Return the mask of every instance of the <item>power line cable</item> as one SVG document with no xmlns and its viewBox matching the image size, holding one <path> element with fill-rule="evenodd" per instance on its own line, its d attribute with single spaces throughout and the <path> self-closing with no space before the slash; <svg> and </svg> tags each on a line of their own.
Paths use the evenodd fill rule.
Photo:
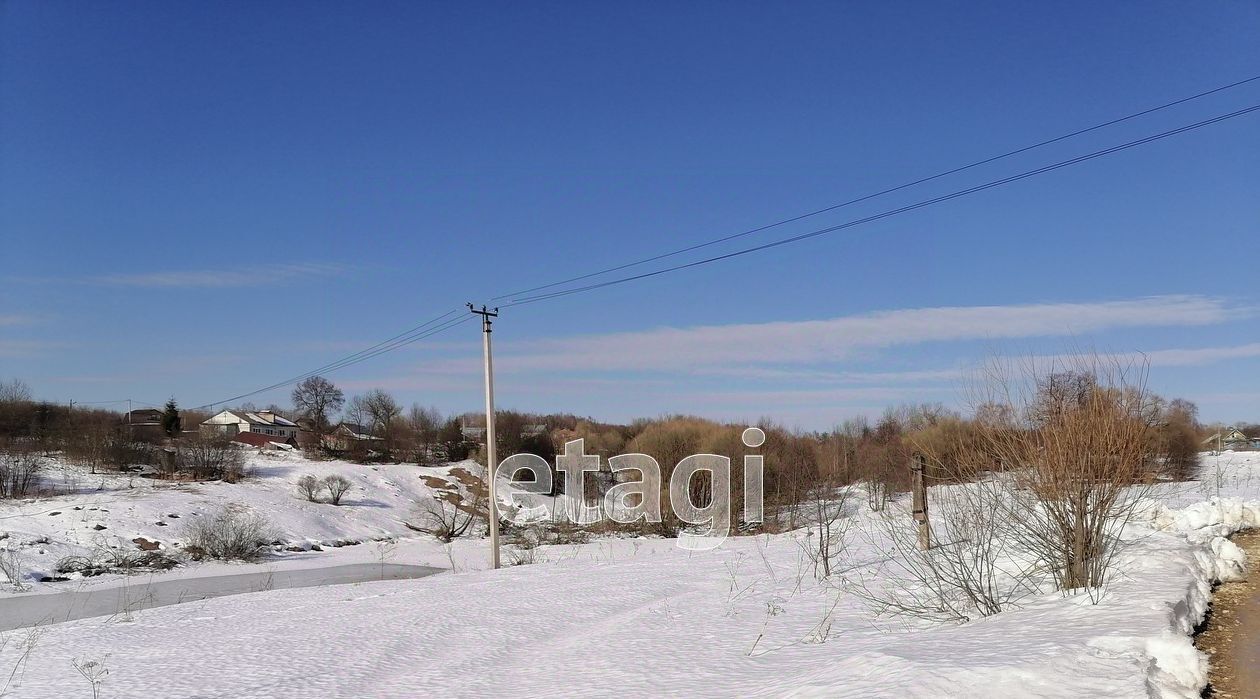
<svg viewBox="0 0 1260 699">
<path fill-rule="evenodd" d="M 352 354 L 299 375 L 250 392 L 198 406 L 194 410 L 204 409 L 216 405 L 229 403 L 304 380 L 322 373 L 327 373 L 362 362 L 401 347 L 440 333 L 467 321 L 464 317 L 442 321 L 462 309 L 454 309 L 421 324 L 405 332 Z"/>
<path fill-rule="evenodd" d="M 1258 105 L 1053 164 L 860 219 L 717 256 L 590 285 L 530 296 L 522 295 L 618 271 L 729 241 L 875 198 L 1022 153 L 1259 80 L 1260 76 L 1254 76 L 1047 140 L 854 199 L 750 230 L 665 253 L 519 291 L 492 297 L 492 300 L 512 298 L 504 307 L 516 306 L 584 292 L 699 266 L 792 243 L 904 213 L 1090 160 L 1246 114 L 1260 109 Z M 301 375 L 244 394 L 196 407 L 201 409 L 242 399 L 362 362 L 450 329 L 469 320 L 471 316 L 453 320 L 444 320 L 463 309 L 454 309 L 393 337 Z"/>
<path fill-rule="evenodd" d="M 1098 124 L 928 176 L 896 186 L 755 228 L 671 251 L 562 280 L 492 297 L 492 301 L 529 294 L 533 292 L 564 285 L 672 257 L 744 237 L 876 198 L 1049 145 L 1166 109 L 1259 80 L 1260 75 L 1248 78 L 1136 112 Z"/>
<path fill-rule="evenodd" d="M 461 317 L 446 322 L 418 336 L 410 337 L 353 360 L 340 363 L 325 371 L 333 371 L 365 361 L 413 343 L 439 334 L 471 320 L 471 318 Z"/>
<path fill-rule="evenodd" d="M 368 360 L 380 355 L 438 334 L 467 321 L 467 319 L 462 317 L 446 321 L 423 332 L 400 335 L 396 341 L 387 343 L 379 343 L 374 351 L 363 351 L 271 385 L 217 402 L 201 406 L 198 409 L 222 403 L 229 403 L 264 392 L 289 385 L 323 373 L 330 373 Z"/>
<path fill-rule="evenodd" d="M 805 240 L 922 208 L 1035 176 L 1139 146 L 1260 110 L 1260 104 L 1246 108 L 1116 146 L 1111 147 L 986 183 L 851 221 L 755 246 L 691 262 L 598 283 L 538 295 L 515 298 L 502 307 L 511 307 L 589 291 L 691 268 Z"/>
<path fill-rule="evenodd" d="M 331 373 L 340 369 L 368 360 L 385 353 L 441 333 L 467 321 L 467 318 L 458 318 L 444 323 L 418 335 L 411 336 L 367 354 L 364 354 L 353 359 L 344 358 L 339 361 L 282 381 L 245 393 L 215 402 L 202 405 L 194 409 L 200 410 L 217 405 L 230 403 L 262 393 L 296 383 L 322 373 Z"/>
</svg>

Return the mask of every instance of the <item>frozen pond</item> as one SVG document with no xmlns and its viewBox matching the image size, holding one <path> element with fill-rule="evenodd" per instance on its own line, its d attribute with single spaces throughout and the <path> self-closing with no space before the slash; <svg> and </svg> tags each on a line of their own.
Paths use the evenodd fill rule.
<svg viewBox="0 0 1260 699">
<path fill-rule="evenodd" d="M 0 598 L 0 631 L 92 617 L 125 615 L 139 610 L 231 595 L 275 589 L 308 587 L 377 581 L 421 578 L 444 570 L 429 566 L 383 563 L 357 563 L 325 567 L 272 570 L 252 570 L 248 572 L 214 574 L 196 577 L 160 578 L 134 576 L 102 586 L 56 592 L 17 594 Z"/>
</svg>

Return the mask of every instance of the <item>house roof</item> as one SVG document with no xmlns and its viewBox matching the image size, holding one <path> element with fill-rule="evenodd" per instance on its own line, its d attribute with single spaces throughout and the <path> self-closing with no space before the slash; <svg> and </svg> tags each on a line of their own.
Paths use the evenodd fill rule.
<svg viewBox="0 0 1260 699">
<path fill-rule="evenodd" d="M 365 440 L 373 440 L 382 439 L 371 434 L 371 430 L 365 426 L 352 423 L 342 422 L 337 425 L 336 431 L 344 430 L 356 439 Z"/>
<path fill-rule="evenodd" d="M 293 444 L 293 437 L 283 438 L 284 439 L 275 436 L 249 432 L 240 432 L 233 437 L 233 441 L 242 443 L 261 448 L 273 444 Z"/>
<path fill-rule="evenodd" d="M 270 411 L 257 411 L 245 414 L 252 421 L 258 421 L 253 424 L 268 424 L 292 427 L 297 427 L 297 424 Z"/>
<path fill-rule="evenodd" d="M 223 424 L 226 422 L 220 418 L 226 415 L 236 419 L 228 422 L 243 422 L 254 425 L 297 427 L 297 424 L 271 412 L 267 411 L 248 412 L 244 411 L 224 410 L 201 423 L 209 425 Z"/>
</svg>

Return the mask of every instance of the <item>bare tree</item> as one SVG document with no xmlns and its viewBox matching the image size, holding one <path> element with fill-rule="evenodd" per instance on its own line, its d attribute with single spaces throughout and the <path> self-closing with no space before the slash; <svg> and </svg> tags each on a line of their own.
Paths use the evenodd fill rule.
<svg viewBox="0 0 1260 699">
<path fill-rule="evenodd" d="M 851 487 L 840 483 L 840 478 L 833 475 L 821 479 L 810 487 L 805 504 L 805 515 L 809 522 L 809 532 L 805 541 L 802 545 L 804 554 L 811 564 L 815 578 L 827 578 L 832 575 L 834 562 L 843 550 L 850 522 L 846 508 L 850 499 Z"/>
<path fill-rule="evenodd" d="M 215 433 L 198 435 L 181 443 L 178 448 L 177 467 L 190 472 L 193 477 L 199 479 L 218 479 L 231 483 L 239 481 L 245 474 L 245 454 L 227 435 Z"/>
<path fill-rule="evenodd" d="M 319 495 L 324 488 L 323 482 L 312 475 L 307 474 L 300 477 L 296 484 L 298 492 L 311 502 L 318 502 Z"/>
<path fill-rule="evenodd" d="M 437 490 L 431 498 L 420 501 L 415 510 L 416 524 L 406 523 L 407 528 L 437 537 L 441 541 L 448 542 L 466 533 L 474 522 L 485 517 L 486 499 L 486 489 L 476 484 L 469 495 L 465 496 L 455 489 L 447 489 Z"/>
<path fill-rule="evenodd" d="M 1097 389 L 1097 378 L 1091 372 L 1071 369 L 1055 371 L 1043 375 L 1034 367 L 1028 367 L 1029 371 L 1034 374 L 1031 378 L 1036 387 L 1034 399 L 1027 405 L 1021 406 L 1031 422 L 1038 424 L 1046 424 L 1074 409 L 1085 405 Z"/>
<path fill-rule="evenodd" d="M 1197 418 L 1198 407 L 1192 402 L 1182 399 L 1175 399 L 1163 405 L 1152 429 L 1152 450 L 1161 472 L 1171 479 L 1182 481 L 1191 480 L 1198 473 L 1201 426 Z"/>
<path fill-rule="evenodd" d="M 343 476 L 336 474 L 325 476 L 322 483 L 329 493 L 330 499 L 330 503 L 334 505 L 339 505 L 342 498 L 352 487 L 351 481 Z"/>
<path fill-rule="evenodd" d="M 105 464 L 110 443 L 110 427 L 96 422 L 89 422 L 82 426 L 66 440 L 66 455 L 81 464 L 88 466 L 94 475 Z"/>
<path fill-rule="evenodd" d="M 25 497 L 39 482 L 39 476 L 43 466 L 43 459 L 32 445 L 15 442 L 11 444 L 0 444 L 0 498 L 10 499 Z"/>
<path fill-rule="evenodd" d="M 416 443 L 416 460 L 422 464 L 428 463 L 434 458 L 437 451 L 436 447 L 441 441 L 441 433 L 444 422 L 442 415 L 435 407 L 425 408 L 413 403 L 408 418 L 409 425 L 414 435 Z"/>
<path fill-rule="evenodd" d="M 291 398 L 296 411 L 311 420 L 320 435 L 326 434 L 329 428 L 329 416 L 339 411 L 345 403 L 343 392 L 328 380 L 321 376 L 314 376 L 301 381 L 293 390 Z"/>
<path fill-rule="evenodd" d="M 371 420 L 373 427 L 383 439 L 385 448 L 388 451 L 393 449 L 393 428 L 395 419 L 401 415 L 403 409 L 390 394 L 381 389 L 372 389 L 362 397 L 363 406 Z"/>
<path fill-rule="evenodd" d="M 345 421 L 362 427 L 367 431 L 371 431 L 371 419 L 370 412 L 367 408 L 366 399 L 364 395 L 356 395 L 346 402 L 343 417 Z"/>
<path fill-rule="evenodd" d="M 1145 387 L 1146 366 L 1122 364 L 1120 360 L 1088 355 L 1070 360 L 1070 371 L 1044 374 L 1039 367 L 1026 364 L 1015 378 L 996 372 L 990 382 L 991 401 L 1010 405 L 1011 423 L 983 426 L 987 452 L 1015 468 L 1010 515 L 1024 547 L 1049 562 L 1059 589 L 1100 588 L 1106 579 L 1119 542 L 1120 530 L 1129 522 L 1151 476 L 1151 424 L 1148 413 L 1152 400 Z"/>
<path fill-rule="evenodd" d="M 24 382 L 18 379 L 12 379 L 7 381 L 0 381 L 0 403 L 24 403 L 32 401 L 33 395 L 29 386 Z"/>
</svg>

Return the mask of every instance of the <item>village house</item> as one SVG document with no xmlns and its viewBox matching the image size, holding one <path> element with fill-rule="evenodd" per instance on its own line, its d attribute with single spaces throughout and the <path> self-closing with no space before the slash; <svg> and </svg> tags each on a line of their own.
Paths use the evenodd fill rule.
<svg viewBox="0 0 1260 699">
<path fill-rule="evenodd" d="M 162 427 L 163 410 L 150 408 L 132 410 L 124 414 L 121 424 L 121 428 L 131 440 L 155 441 L 163 439 L 166 435 Z"/>
<path fill-rule="evenodd" d="M 162 409 L 150 408 L 136 409 L 124 414 L 123 419 L 125 423 L 134 425 L 147 424 L 160 424 L 163 414 Z"/>
<path fill-rule="evenodd" d="M 345 422 L 341 422 L 328 434 L 322 436 L 322 443 L 325 448 L 334 451 L 351 451 L 357 444 L 370 448 L 383 441 L 381 437 L 373 435 L 371 428 L 363 425 Z"/>
<path fill-rule="evenodd" d="M 224 410 L 201 423 L 200 429 L 203 434 L 221 434 L 234 437 L 242 433 L 250 433 L 277 438 L 272 440 L 283 443 L 291 438 L 296 440 L 299 430 L 297 424 L 282 417 L 269 410 L 253 411 L 242 411 Z"/>
<path fill-rule="evenodd" d="M 1219 450 L 1232 450 L 1236 451 L 1256 449 L 1260 451 L 1260 435 L 1248 436 L 1236 427 L 1230 426 L 1223 431 L 1210 436 L 1203 441 L 1203 445 L 1207 448 Z"/>
</svg>

